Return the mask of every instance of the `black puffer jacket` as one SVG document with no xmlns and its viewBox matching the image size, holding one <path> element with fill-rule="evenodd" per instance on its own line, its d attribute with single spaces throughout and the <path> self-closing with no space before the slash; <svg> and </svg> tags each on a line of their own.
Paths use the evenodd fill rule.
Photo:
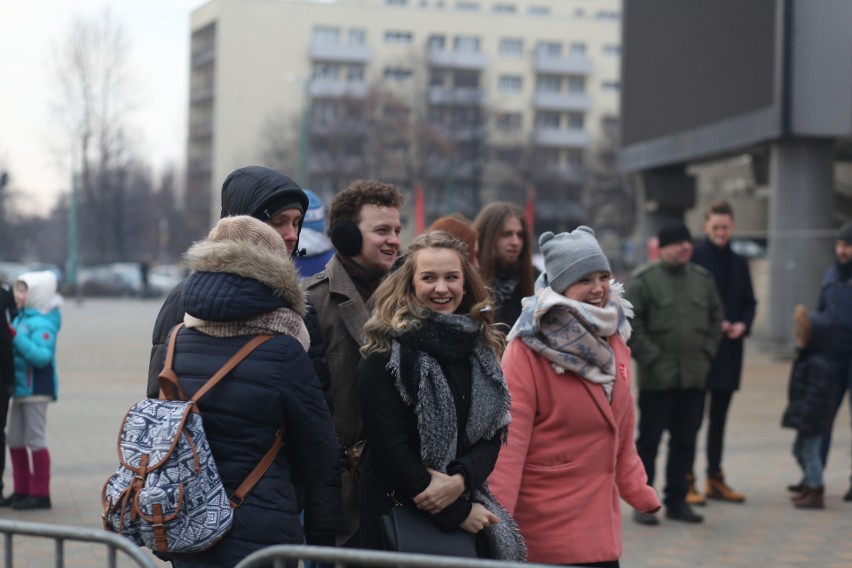
<svg viewBox="0 0 852 568">
<path fill-rule="evenodd" d="M 796 429 L 802 436 L 812 436 L 825 435 L 831 431 L 833 416 L 833 374 L 831 362 L 825 354 L 831 343 L 835 325 L 830 317 L 823 313 L 811 312 L 811 325 L 810 338 L 806 347 L 800 351 L 792 368 L 788 391 L 789 402 L 782 419 L 782 427 Z"/>
<path fill-rule="evenodd" d="M 205 552 L 177 557 L 198 562 L 231 567 L 250 553 L 273 544 L 300 544 L 303 540 L 294 485 L 325 479 L 337 459 L 337 439 L 318 380 L 298 333 L 292 335 L 280 333 L 254 351 L 220 383 L 199 401 L 205 428 L 222 480 L 229 493 L 238 487 L 270 447 L 279 427 L 285 427 L 284 448 L 240 508 L 235 510 L 234 525 L 222 541 Z M 220 366 L 251 338 L 250 334 L 239 335 L 243 320 L 281 308 L 289 308 L 301 315 L 305 304 L 295 268 L 289 260 L 263 255 L 247 243 L 204 241 L 193 246 L 186 257 L 195 271 L 185 282 L 183 296 L 187 313 L 201 321 L 189 323 L 198 328 L 180 330 L 173 366 L 188 397 L 195 393 Z M 233 322 L 232 336 L 218 337 L 199 331 L 213 327 L 214 322 Z M 307 334 L 302 330 L 302 341 L 307 344 Z M 295 314 L 291 320 L 303 325 Z"/>
</svg>

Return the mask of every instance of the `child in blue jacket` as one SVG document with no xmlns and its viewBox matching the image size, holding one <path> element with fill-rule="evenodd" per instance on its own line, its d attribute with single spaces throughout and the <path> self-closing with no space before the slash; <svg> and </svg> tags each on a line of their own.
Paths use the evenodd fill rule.
<svg viewBox="0 0 852 568">
<path fill-rule="evenodd" d="M 50 458 L 45 435 L 47 404 L 56 400 L 58 387 L 55 358 L 56 340 L 61 324 L 60 306 L 63 300 L 57 292 L 57 279 L 52 271 L 40 271 L 21 274 L 15 282 L 14 295 L 19 311 L 12 324 L 15 374 L 15 383 L 7 433 L 7 437 L 13 472 L 14 493 L 0 502 L 0 506 L 10 506 L 16 509 L 47 509 L 51 507 L 49 486 L 50 480 Z"/>
</svg>

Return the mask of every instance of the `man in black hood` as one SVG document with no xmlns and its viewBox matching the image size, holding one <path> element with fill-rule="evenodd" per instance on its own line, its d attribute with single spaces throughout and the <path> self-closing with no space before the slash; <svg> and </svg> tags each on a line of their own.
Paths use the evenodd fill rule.
<svg viewBox="0 0 852 568">
<path fill-rule="evenodd" d="M 299 185 L 290 178 L 272 169 L 260 166 L 247 166 L 236 170 L 227 176 L 222 186 L 220 218 L 236 215 L 249 215 L 267 223 L 280 234 L 291 257 L 297 255 L 299 234 L 302 227 L 304 213 L 308 205 L 308 198 Z M 155 399 L 159 393 L 158 377 L 165 359 L 166 338 L 172 327 L 183 320 L 185 310 L 182 296 L 183 281 L 169 293 L 157 317 L 153 331 L 151 355 L 149 364 L 147 396 Z M 312 351 L 314 347 L 314 335 L 310 325 L 307 325 L 312 334 Z M 319 376 L 322 383 L 325 377 Z"/>
</svg>

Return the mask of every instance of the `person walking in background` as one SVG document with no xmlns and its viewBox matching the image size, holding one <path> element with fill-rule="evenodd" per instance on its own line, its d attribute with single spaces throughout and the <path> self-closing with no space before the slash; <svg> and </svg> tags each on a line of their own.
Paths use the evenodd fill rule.
<svg viewBox="0 0 852 568">
<path fill-rule="evenodd" d="M 0 503 L 3 499 L 3 475 L 5 471 L 6 455 L 6 426 L 10 400 L 14 389 L 15 379 L 13 338 L 15 331 L 11 325 L 17 312 L 13 291 L 5 282 L 0 282 Z"/>
<path fill-rule="evenodd" d="M 314 192 L 308 189 L 303 190 L 308 199 L 308 206 L 304 216 L 304 220 L 299 237 L 299 246 L 303 247 L 304 255 L 296 255 L 294 260 L 302 278 L 307 278 L 322 270 L 334 254 L 334 248 L 326 233 L 326 210 L 319 196 Z"/>
<path fill-rule="evenodd" d="M 722 339 L 707 380 L 708 401 L 706 451 L 707 468 L 705 493 L 707 498 L 738 503 L 744 502 L 745 496 L 727 485 L 722 465 L 726 421 L 733 394 L 739 387 L 743 361 L 744 339 L 749 333 L 755 314 L 757 304 L 753 289 L 747 260 L 733 251 L 730 244 L 734 228 L 734 211 L 726 201 L 717 201 L 709 207 L 705 216 L 705 238 L 694 248 L 692 262 L 708 270 L 713 277 L 724 309 L 724 318 L 722 322 Z M 686 499 L 689 504 L 704 504 L 704 497 L 695 489 L 695 475 L 691 471 L 687 478 L 688 490 Z"/>
<path fill-rule="evenodd" d="M 317 376 L 306 352 L 311 342 L 303 320 L 305 302 L 297 271 L 288 256 L 285 244 L 273 228 L 247 215 L 222 218 L 204 241 L 197 242 L 186 252 L 186 262 L 193 272 L 184 283 L 185 327 L 177 332 L 173 369 L 187 398 L 191 398 L 226 361 L 256 335 L 273 335 L 271 339 L 253 351 L 200 401 L 199 406 L 210 447 L 225 489 L 231 494 L 268 451 L 279 430 L 283 431 L 283 449 L 235 512 L 233 526 L 219 543 L 200 553 L 170 555 L 175 568 L 232 566 L 253 552 L 274 544 L 302 544 L 303 536 L 299 520 L 295 485 L 312 485 L 327 478 L 337 460 L 337 442 L 333 425 Z"/>
<path fill-rule="evenodd" d="M 841 227 L 836 236 L 835 245 L 836 262 L 826 271 L 818 302 L 817 311 L 824 313 L 832 319 L 836 328 L 828 349 L 828 356 L 832 363 L 834 382 L 834 407 L 832 415 L 832 423 L 848 391 L 850 409 L 852 409 L 852 221 L 848 221 Z M 822 440 L 821 455 L 824 467 L 826 466 L 831 440 L 831 428 Z M 852 502 L 852 475 L 849 488 L 844 497 L 844 501 Z M 791 486 L 792 490 L 803 489 L 798 486 Z"/>
<path fill-rule="evenodd" d="M 468 258 L 475 268 L 479 269 L 478 251 L 478 232 L 474 229 L 470 220 L 461 213 L 444 216 L 436 219 L 428 229 L 430 231 L 445 231 L 466 245 Z"/>
<path fill-rule="evenodd" d="M 633 333 L 628 343 L 638 364 L 639 397 L 638 404 L 640 412 L 637 448 L 652 487 L 655 479 L 655 464 L 659 445 L 664 431 L 669 432 L 665 494 L 666 518 L 691 523 L 703 522 L 703 517 L 695 513 L 685 501 L 687 490 L 686 478 L 693 466 L 697 435 L 702 419 L 707 378 L 722 335 L 723 310 L 711 273 L 690 262 L 693 248 L 689 229 L 681 221 L 669 221 L 663 225 L 658 234 L 660 260 L 642 267 L 633 272 L 627 287 L 626 298 L 634 305 Z M 636 522 L 650 525 L 659 524 L 656 516 L 637 509 L 633 514 Z"/>
<path fill-rule="evenodd" d="M 58 381 L 55 358 L 57 335 L 60 329 L 62 297 L 57 293 L 57 277 L 52 271 L 38 271 L 21 274 L 15 282 L 14 297 L 19 311 L 13 322 L 11 332 L 13 338 L 15 383 L 8 427 L 7 438 L 12 465 L 14 492 L 0 502 L 0 506 L 22 510 L 51 508 L 50 491 L 51 461 L 46 438 L 47 403 L 56 401 L 58 393 Z"/>
<path fill-rule="evenodd" d="M 489 482 L 493 492 L 515 518 L 526 541 L 531 563 L 618 567 L 622 549 L 620 496 L 636 509 L 651 514 L 660 509 L 659 499 L 648 481 L 634 441 L 634 404 L 631 389 L 629 340 L 631 307 L 622 297 L 622 286 L 611 281 L 610 266 L 591 229 L 582 225 L 571 233 L 544 233 L 539 240 L 546 271 L 539 279 L 535 296 L 524 299 L 524 308 L 508 337 L 509 343 L 501 363 L 511 394 L 511 422 L 507 446 L 502 449 Z"/>
<path fill-rule="evenodd" d="M 399 253 L 401 225 L 399 209 L 405 201 L 395 186 L 375 180 L 357 180 L 335 196 L 329 210 L 327 231 L 337 251 L 323 270 L 305 281 L 305 286 L 316 309 L 321 335 L 325 340 L 326 350 L 323 354 L 330 374 L 333 414 L 342 451 L 341 460 L 344 465 L 341 476 L 343 507 L 342 525 L 333 541 L 339 546 L 358 547 L 358 499 L 356 481 L 357 462 L 364 440 L 362 417 L 357 390 L 356 375 L 361 356 L 358 349 L 364 344 L 363 328 L 369 317 L 368 302 L 384 276 L 389 272 Z"/>
<path fill-rule="evenodd" d="M 825 356 L 826 348 L 830 345 L 833 323 L 830 317 L 820 312 L 809 313 L 803 305 L 797 305 L 794 311 L 795 330 L 794 335 L 799 352 L 792 368 L 788 389 L 788 405 L 783 414 L 781 426 L 797 430 L 792 452 L 803 473 L 803 490 L 792 499 L 795 508 L 824 509 L 823 465 L 820 454 L 820 445 L 824 435 L 831 430 L 833 402 L 833 372 L 830 359 Z"/>
<path fill-rule="evenodd" d="M 387 277 L 374 294 L 374 313 L 365 326 L 364 358 L 358 369 L 358 386 L 367 439 L 359 485 L 362 547 L 381 550 L 380 518 L 394 507 L 394 500 L 425 512 L 430 520 L 446 531 L 458 527 L 477 536 L 478 556 L 520 561 L 525 558 L 525 546 L 515 523 L 489 491 L 485 482 L 494 465 L 510 420 L 509 395 L 497 358 L 503 346 L 503 336 L 492 326 L 487 292 L 462 243 L 443 231 L 434 231 L 417 237 L 406 251 L 402 265 Z"/>
<path fill-rule="evenodd" d="M 494 202 L 483 208 L 474 220 L 473 225 L 479 236 L 479 267 L 485 282 L 495 296 L 496 310 L 494 322 L 502 325 L 502 332 L 507 333 L 521 313 L 521 299 L 532 295 L 534 279 L 532 261 L 531 236 L 523 210 L 513 204 L 505 202 Z"/>
</svg>

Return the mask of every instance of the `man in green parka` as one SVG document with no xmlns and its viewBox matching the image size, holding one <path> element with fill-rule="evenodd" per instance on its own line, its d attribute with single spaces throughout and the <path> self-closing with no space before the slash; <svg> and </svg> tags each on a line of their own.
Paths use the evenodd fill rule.
<svg viewBox="0 0 852 568">
<path fill-rule="evenodd" d="M 721 338 L 724 313 L 712 275 L 706 270 L 690 262 L 693 248 L 689 229 L 681 221 L 669 221 L 658 232 L 659 260 L 638 269 L 630 276 L 626 296 L 634 305 L 633 334 L 628 344 L 638 364 L 639 406 L 640 415 L 637 448 L 646 470 L 649 484 L 653 485 L 658 447 L 664 430 L 670 432 L 666 470 L 665 502 L 667 519 L 699 524 L 704 518 L 693 512 L 685 500 L 687 490 L 686 475 L 691 471 L 695 454 L 697 434 L 702 420 L 706 379 Z M 636 511 L 633 517 L 641 524 L 658 524 L 657 517 Z"/>
</svg>

